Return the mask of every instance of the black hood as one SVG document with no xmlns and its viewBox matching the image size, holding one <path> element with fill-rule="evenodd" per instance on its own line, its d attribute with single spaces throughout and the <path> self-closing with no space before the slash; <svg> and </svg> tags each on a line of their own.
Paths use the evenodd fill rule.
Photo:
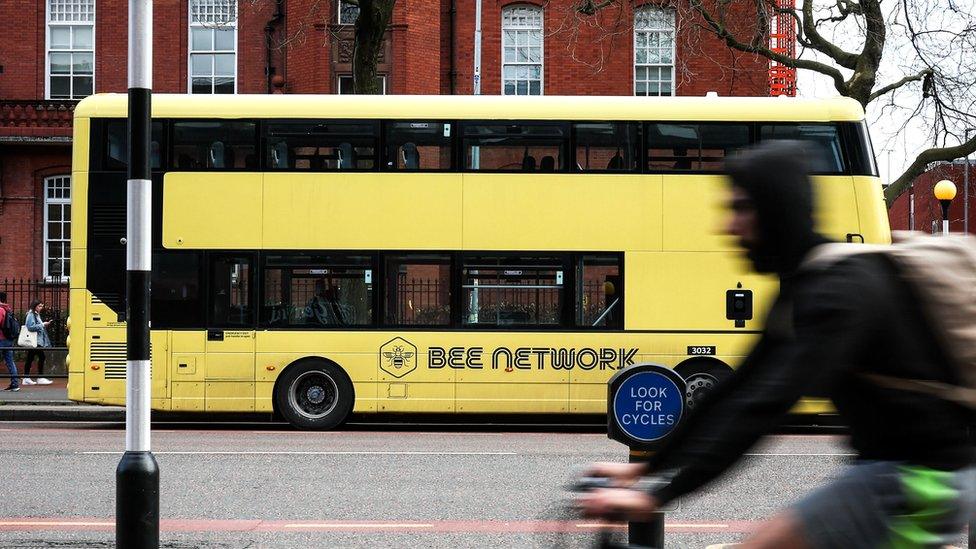
<svg viewBox="0 0 976 549">
<path fill-rule="evenodd" d="M 756 248 L 748 251 L 747 255 L 758 272 L 777 273 L 783 278 L 792 274 L 808 251 L 813 247 L 828 240 L 815 232 L 813 226 L 814 201 L 808 159 L 813 152 L 807 143 L 785 140 L 768 142 L 745 150 L 727 160 L 726 167 L 733 184 L 746 192 L 753 201 L 758 217 L 758 243 Z"/>
</svg>

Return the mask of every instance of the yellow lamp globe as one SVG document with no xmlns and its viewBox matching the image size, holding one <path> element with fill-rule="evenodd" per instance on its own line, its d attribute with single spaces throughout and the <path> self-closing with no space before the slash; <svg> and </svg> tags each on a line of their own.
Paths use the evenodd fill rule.
<svg viewBox="0 0 976 549">
<path fill-rule="evenodd" d="M 956 195 L 956 187 L 954 183 L 948 180 L 941 180 L 935 185 L 934 190 L 935 197 L 939 200 L 952 200 Z"/>
</svg>

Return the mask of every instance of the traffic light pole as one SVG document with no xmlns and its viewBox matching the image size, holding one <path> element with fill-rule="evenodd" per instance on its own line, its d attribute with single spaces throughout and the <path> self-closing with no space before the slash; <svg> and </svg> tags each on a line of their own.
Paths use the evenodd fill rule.
<svg viewBox="0 0 976 549">
<path fill-rule="evenodd" d="M 150 166 L 152 64 L 152 0 L 129 0 L 128 91 L 128 162 L 126 256 L 126 348 L 127 352 L 126 383 L 126 448 L 116 470 L 116 545 L 118 549 L 157 549 L 159 545 L 159 469 L 150 447 L 150 414 L 151 392 L 150 333 L 151 206 L 152 188 Z"/>
</svg>

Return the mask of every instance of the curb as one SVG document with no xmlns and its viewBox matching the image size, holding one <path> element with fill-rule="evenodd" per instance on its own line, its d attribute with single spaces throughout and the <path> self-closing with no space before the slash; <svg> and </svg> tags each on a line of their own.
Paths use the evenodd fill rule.
<svg viewBox="0 0 976 549">
<path fill-rule="evenodd" d="M 125 421 L 125 408 L 111 407 L 98 407 L 83 405 L 52 405 L 26 404 L 24 405 L 6 405 L 0 406 L 0 421 L 58 421 L 62 420 L 83 421 Z"/>
</svg>

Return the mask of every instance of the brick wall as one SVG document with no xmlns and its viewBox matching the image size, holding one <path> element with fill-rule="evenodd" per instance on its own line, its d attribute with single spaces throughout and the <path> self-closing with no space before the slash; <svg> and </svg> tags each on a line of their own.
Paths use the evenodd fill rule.
<svg viewBox="0 0 976 549">
<path fill-rule="evenodd" d="M 962 232 L 964 224 L 964 197 L 963 186 L 965 170 L 962 161 L 954 163 L 941 163 L 934 165 L 931 169 L 914 180 L 915 230 L 931 233 L 934 220 L 941 231 L 942 209 L 933 193 L 935 184 L 944 179 L 951 180 L 956 186 L 958 192 L 949 209 L 950 232 Z M 902 195 L 898 197 L 888 212 L 891 230 L 907 230 L 909 226 L 909 215 L 912 193 L 906 190 Z M 969 233 L 976 233 L 976 208 L 973 203 L 976 199 L 976 162 L 970 164 L 970 178 Z"/>
<path fill-rule="evenodd" d="M 5 229 L 0 236 L 0 280 L 10 278 L 38 278 L 43 276 L 43 181 L 45 177 L 70 174 L 70 148 L 65 146 L 40 145 L 36 146 L 0 146 L 0 180 L 2 184 L 2 197 L 0 201 L 0 219 Z"/>
</svg>

